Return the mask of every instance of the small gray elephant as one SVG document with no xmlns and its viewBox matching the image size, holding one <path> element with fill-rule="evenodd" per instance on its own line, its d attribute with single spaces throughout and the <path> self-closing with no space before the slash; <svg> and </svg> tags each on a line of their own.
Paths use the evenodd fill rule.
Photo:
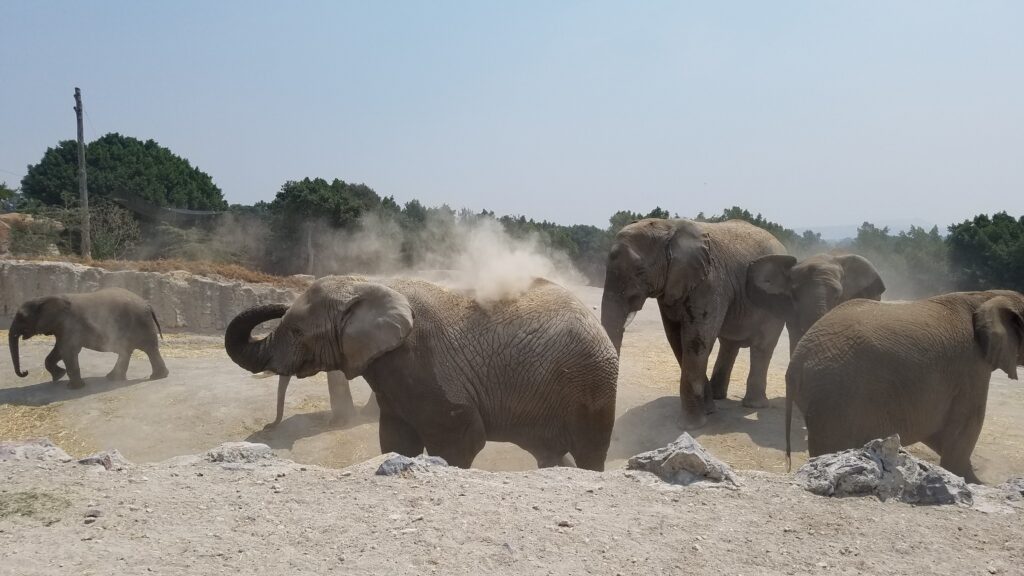
<svg viewBox="0 0 1024 576">
<path fill-rule="evenodd" d="M 25 340 L 39 334 L 55 336 L 56 344 L 45 360 L 45 367 L 56 383 L 66 372 L 70 379 L 68 387 L 74 389 L 84 386 L 78 362 L 78 354 L 84 348 L 104 352 L 118 353 L 117 363 L 106 377 L 111 380 L 125 380 L 132 352 L 137 349 L 146 353 L 152 366 L 151 380 L 166 378 L 169 372 L 159 352 L 159 342 L 162 332 L 154 312 L 146 301 L 132 292 L 119 288 L 104 288 L 91 293 L 56 295 L 32 299 L 23 303 L 15 315 L 9 330 L 9 345 L 15 373 L 22 378 L 29 373 L 20 369 L 19 338 Z M 66 369 L 58 365 L 62 360 Z"/>
<path fill-rule="evenodd" d="M 613 347 L 594 315 L 566 288 L 538 279 L 521 295 L 483 306 L 467 294 L 422 281 L 398 279 L 370 279 L 354 276 L 328 276 L 315 281 L 291 306 L 276 304 L 252 308 L 233 318 L 225 333 L 225 350 L 236 364 L 252 372 L 270 371 L 279 374 L 279 408 L 291 376 L 302 378 L 324 371 L 342 371 L 348 379 L 363 376 L 374 392 L 380 409 L 380 451 L 415 456 L 426 450 L 458 467 L 468 467 L 488 440 L 515 443 L 533 455 L 541 467 L 561 464 L 569 453 L 580 468 L 603 470 L 614 421 L 618 360 Z M 261 323 L 279 318 L 281 323 L 264 339 L 252 339 L 252 330 Z"/>
<path fill-rule="evenodd" d="M 785 319 L 789 337 L 791 354 L 802 336 L 813 324 L 830 310 L 843 302 L 857 298 L 880 300 L 886 288 L 877 270 L 866 258 L 858 255 L 817 254 L 799 261 L 793 256 L 780 254 L 764 256 L 751 263 L 747 272 L 747 291 L 754 302 Z"/>
<path fill-rule="evenodd" d="M 838 306 L 814 324 L 797 344 L 786 373 L 786 457 L 789 462 L 792 407 L 794 402 L 805 417 L 810 457 L 859 447 L 873 439 L 899 434 L 904 445 L 923 442 L 941 456 L 940 465 L 970 482 L 979 483 L 969 461 L 983 425 L 991 372 L 999 368 L 1016 380 L 1018 366 L 1024 364 L 1024 296 L 1016 291 L 994 291 L 953 293 L 910 302 L 881 302 L 859 299 Z"/>
<path fill-rule="evenodd" d="M 681 369 L 680 394 L 684 421 L 688 428 L 701 427 L 706 421 L 706 414 L 714 412 L 714 399 L 726 398 L 732 369 L 740 348 L 750 347 L 750 369 L 743 406 L 760 408 L 769 406 L 766 391 L 769 362 L 785 322 L 770 312 L 754 305 L 747 294 L 745 282 L 748 264 L 761 256 L 786 253 L 784 246 L 768 232 L 739 219 L 715 224 L 680 219 L 643 219 L 627 225 L 617 235 L 608 257 L 600 318 L 618 352 L 621 346 L 625 327 L 649 297 L 657 299 L 666 335 Z M 717 338 L 720 348 L 710 381 L 707 376 L 708 359 Z"/>
</svg>

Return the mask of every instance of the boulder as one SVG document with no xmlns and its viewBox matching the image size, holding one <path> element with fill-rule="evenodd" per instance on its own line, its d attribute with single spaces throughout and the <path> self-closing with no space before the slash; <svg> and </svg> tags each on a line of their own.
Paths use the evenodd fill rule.
<svg viewBox="0 0 1024 576">
<path fill-rule="evenodd" d="M 127 469 L 131 464 L 128 460 L 124 458 L 118 450 L 114 449 L 112 450 L 99 452 L 78 460 L 78 464 L 89 465 L 101 465 L 108 471 L 112 470 L 117 471 Z"/>
<path fill-rule="evenodd" d="M 0 461 L 9 460 L 37 460 L 44 461 L 69 462 L 73 459 L 65 452 L 46 438 L 37 438 L 26 440 L 8 441 L 0 442 Z"/>
<path fill-rule="evenodd" d="M 701 445 L 688 434 L 684 432 L 675 441 L 664 447 L 651 451 L 638 454 L 630 458 L 627 464 L 627 469 L 649 471 L 666 482 L 673 484 L 686 485 L 705 482 L 718 483 L 731 487 L 736 487 L 740 484 L 735 474 L 729 466 L 708 453 Z"/>
<path fill-rule="evenodd" d="M 211 462 L 218 463 L 249 464 L 268 459 L 273 457 L 273 453 L 270 447 L 266 444 L 246 442 L 230 442 L 224 443 L 208 451 L 205 455 L 205 459 Z"/>
<path fill-rule="evenodd" d="M 419 455 L 414 458 L 410 458 L 405 456 L 394 453 L 389 453 L 376 471 L 376 475 L 383 476 L 410 476 L 416 473 L 430 472 L 431 468 L 444 467 L 448 466 L 447 462 L 442 458 L 434 456 Z"/>
<path fill-rule="evenodd" d="M 810 492 L 824 496 L 844 497 L 851 496 L 875 496 L 882 500 L 895 499 L 912 504 L 972 504 L 973 496 L 963 479 L 936 465 L 917 459 L 901 448 L 899 436 L 895 435 L 884 439 L 873 440 L 861 448 L 813 457 L 797 471 L 796 478 L 798 483 Z"/>
<path fill-rule="evenodd" d="M 1008 498 L 1012 500 L 1017 500 L 1024 499 L 1024 477 L 1018 477 L 1009 479 L 1005 482 L 997 487 L 999 489 L 1007 492 Z"/>
</svg>

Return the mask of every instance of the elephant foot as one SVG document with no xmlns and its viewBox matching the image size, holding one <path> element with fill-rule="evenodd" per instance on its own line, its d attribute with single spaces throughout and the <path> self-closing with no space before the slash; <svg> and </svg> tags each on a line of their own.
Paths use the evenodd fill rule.
<svg viewBox="0 0 1024 576">
<path fill-rule="evenodd" d="M 125 374 L 114 372 L 113 371 L 109 373 L 104 377 L 109 381 L 123 381 L 127 380 L 127 375 Z"/>
<path fill-rule="evenodd" d="M 80 379 L 76 380 L 72 378 L 67 385 L 68 389 L 82 389 L 85 385 L 84 381 Z"/>
<path fill-rule="evenodd" d="M 682 430 L 694 430 L 703 427 L 707 422 L 707 416 L 702 409 L 697 411 L 683 411 L 679 425 Z"/>
<path fill-rule="evenodd" d="M 353 409 L 338 413 L 333 413 L 328 422 L 330 426 L 337 427 L 344 426 L 353 420 L 356 415 L 355 410 Z"/>
<path fill-rule="evenodd" d="M 151 375 L 149 380 L 157 380 L 167 378 L 169 375 L 169 371 L 166 369 L 162 369 L 164 370 L 154 371 Z"/>
<path fill-rule="evenodd" d="M 761 396 L 759 397 L 745 397 L 742 401 L 742 406 L 750 408 L 765 408 L 769 407 L 769 399 L 765 396 Z"/>
<path fill-rule="evenodd" d="M 704 412 L 707 416 L 714 413 L 718 410 L 715 403 L 714 398 L 709 396 L 705 396 L 703 403 Z"/>
<path fill-rule="evenodd" d="M 50 372 L 52 378 L 52 382 L 57 382 L 66 374 L 66 370 L 58 368 Z"/>
</svg>

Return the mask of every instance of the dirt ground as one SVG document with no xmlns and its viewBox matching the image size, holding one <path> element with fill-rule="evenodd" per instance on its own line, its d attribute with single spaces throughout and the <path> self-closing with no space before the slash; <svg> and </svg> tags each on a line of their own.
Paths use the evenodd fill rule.
<svg viewBox="0 0 1024 576">
<path fill-rule="evenodd" d="M 339 468 L 379 455 L 376 421 L 363 419 L 341 428 L 330 427 L 326 382 L 323 375 L 296 381 L 290 387 L 284 422 L 271 432 L 260 431 L 273 417 L 277 379 L 258 379 L 233 364 L 225 355 L 220 337 L 168 333 L 162 347 L 172 376 L 162 381 L 146 381 L 151 368 L 141 354 L 132 361 L 127 382 L 111 383 L 102 378 L 114 364 L 115 355 L 83 351 L 81 361 L 87 384 L 83 390 L 68 390 L 65 381 L 53 385 L 42 364 L 53 340 L 41 336 L 22 343 L 22 367 L 31 373 L 24 380 L 15 377 L 8 352 L 0 353 L 0 440 L 48 436 L 71 454 L 82 455 L 97 449 L 116 448 L 133 462 L 153 462 L 180 455 L 198 453 L 229 440 L 246 440 L 269 444 L 278 455 L 298 462 Z M 626 331 L 621 362 L 615 431 L 608 462 L 609 469 L 619 467 L 633 454 L 665 445 L 680 434 L 678 387 L 679 370 L 664 335 L 655 303 L 650 300 Z M 745 350 L 736 362 L 729 395 L 704 428 L 690 432 L 711 452 L 738 469 L 784 472 L 784 375 L 788 359 L 785 333 L 773 358 L 769 375 L 770 408 L 757 410 L 740 407 L 748 366 Z M 993 374 L 986 423 L 973 459 L 981 479 L 988 483 L 999 483 L 1012 476 L 1024 476 L 1024 418 L 1024 391 L 1001 373 Z M 473 466 L 494 472 L 534 469 L 535 460 L 514 445 L 491 443 L 478 457 Z M 798 416 L 794 428 L 794 470 L 804 459 L 806 442 Z M 582 286 L 576 293 L 597 312 L 601 290 Z M 366 402 L 370 388 L 360 379 L 352 383 L 357 404 Z M 925 447 L 912 448 L 919 455 L 935 459 Z M 6 332 L 0 332 L 0 342 L 6 342 Z"/>
<path fill-rule="evenodd" d="M 645 472 L 614 470 L 599 473 L 563 467 L 527 472 L 493 472 L 439 468 L 403 477 L 374 476 L 376 461 L 341 470 L 266 459 L 253 464 L 216 464 L 192 457 L 135 466 L 116 472 L 67 462 L 0 461 L 0 575 L 34 576 L 150 574 L 245 574 L 249 575 L 408 574 L 476 575 L 481 574 L 595 575 L 656 574 L 778 574 L 967 575 L 1020 574 L 1024 529 L 1019 517 L 1024 501 L 993 496 L 986 511 L 955 506 L 914 506 L 868 498 L 833 499 L 816 496 L 793 485 L 787 476 L 757 472 L 742 473 L 740 489 L 666 485 Z"/>
</svg>

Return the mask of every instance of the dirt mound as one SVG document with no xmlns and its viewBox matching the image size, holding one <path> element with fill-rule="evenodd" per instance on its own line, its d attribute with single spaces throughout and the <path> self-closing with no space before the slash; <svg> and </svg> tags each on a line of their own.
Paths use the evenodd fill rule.
<svg viewBox="0 0 1024 576">
<path fill-rule="evenodd" d="M 0 539 L 4 541 L 0 574 L 36 575 L 153 573 L 168 574 L 242 573 L 258 575 L 303 574 L 613 574 L 660 573 L 717 574 L 799 574 L 816 572 L 891 574 L 931 573 L 940 565 L 945 573 L 1015 573 L 1024 549 L 1024 524 L 1019 520 L 1024 502 L 1003 499 L 991 514 L 959 507 L 918 507 L 873 499 L 826 499 L 796 488 L 788 476 L 748 471 L 737 491 L 668 485 L 645 472 L 619 470 L 597 473 L 565 467 L 512 474 L 445 468 L 395 476 L 375 475 L 386 455 L 342 470 L 296 464 L 261 452 L 261 457 L 217 459 L 209 454 L 108 470 L 104 466 L 33 460 L 0 461 L 4 484 L 0 492 Z M 238 453 L 239 445 L 215 453 Z"/>
</svg>

